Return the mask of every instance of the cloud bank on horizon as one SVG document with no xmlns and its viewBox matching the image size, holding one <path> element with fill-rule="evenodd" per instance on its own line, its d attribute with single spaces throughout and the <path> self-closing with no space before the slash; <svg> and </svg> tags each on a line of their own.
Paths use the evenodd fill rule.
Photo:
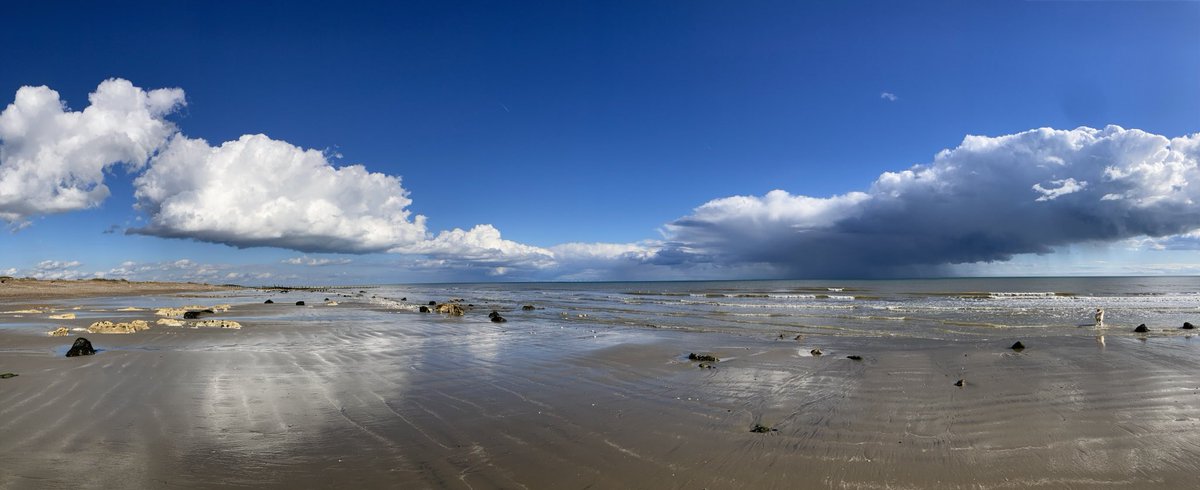
<svg viewBox="0 0 1200 490">
<path fill-rule="evenodd" d="M 1019 254 L 1042 254 L 1064 245 L 1136 239 L 1153 248 L 1195 249 L 1200 239 L 1199 189 L 1200 133 L 1172 138 L 1117 126 L 1063 130 L 1042 128 L 1004 136 L 967 136 L 959 146 L 939 152 L 931 162 L 881 175 L 864 190 L 828 197 L 800 196 L 779 189 L 763 195 L 716 198 L 661 228 L 662 237 L 637 243 L 569 243 L 543 248 L 507 240 L 491 224 L 432 233 L 425 217 L 409 212 L 412 202 L 399 177 L 368 171 L 363 165 L 336 166 L 325 153 L 255 134 L 214 145 L 186 135 L 166 118 L 186 103 L 183 89 L 144 90 L 123 79 L 102 81 L 82 111 L 68 111 L 56 92 L 47 87 L 22 87 L 0 117 L 0 218 L 17 231 L 39 216 L 96 207 L 109 196 L 104 173 L 117 166 L 132 171 L 137 210 L 145 214 L 146 224 L 126 233 L 195 240 L 239 247 L 275 247 L 307 253 L 394 254 L 406 257 L 403 268 L 460 271 L 463 277 L 531 279 L 583 279 L 918 276 L 936 274 L 948 265 L 1005 261 Z M 292 265 L 338 265 L 341 260 L 304 257 Z M 36 271 L 48 277 L 69 275 L 69 268 L 59 267 Z M 137 267 L 115 268 L 109 275 L 136 275 Z"/>
</svg>

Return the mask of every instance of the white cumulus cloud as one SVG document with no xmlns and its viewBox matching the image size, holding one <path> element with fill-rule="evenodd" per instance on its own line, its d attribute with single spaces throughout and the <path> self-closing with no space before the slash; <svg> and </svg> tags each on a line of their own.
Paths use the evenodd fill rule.
<svg viewBox="0 0 1200 490">
<path fill-rule="evenodd" d="M 246 135 L 215 147 L 202 140 L 178 135 L 153 159 L 149 169 L 134 181 L 138 206 L 150 216 L 146 226 L 130 230 L 134 233 L 175 238 L 187 238 L 242 247 L 271 246 L 306 252 L 336 252 L 359 253 L 379 252 L 425 240 L 425 217 L 412 215 L 407 209 L 411 202 L 398 177 L 368 171 L 361 164 L 335 168 L 321 151 L 303 148 L 262 135 Z"/>
<path fill-rule="evenodd" d="M 80 111 L 69 111 L 57 92 L 45 86 L 19 88 L 13 101 L 0 115 L 0 218 L 13 226 L 22 227 L 33 217 L 94 207 L 108 197 L 110 191 L 104 183 L 104 170 L 121 163 L 139 170 L 176 129 L 163 118 L 184 103 L 184 92 L 179 89 L 162 89 L 146 91 L 123 79 L 110 79 L 101 83 L 89 97 L 89 106 Z"/>
</svg>

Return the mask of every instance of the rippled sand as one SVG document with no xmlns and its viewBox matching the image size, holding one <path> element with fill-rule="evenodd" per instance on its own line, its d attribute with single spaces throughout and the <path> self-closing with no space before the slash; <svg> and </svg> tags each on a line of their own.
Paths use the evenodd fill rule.
<svg viewBox="0 0 1200 490">
<path fill-rule="evenodd" d="M 509 323 L 493 325 L 479 309 L 461 317 L 384 311 L 343 299 L 339 307 L 243 304 L 217 317 L 242 322 L 241 331 L 162 327 L 124 336 L 87 335 L 101 352 L 81 359 L 61 356 L 74 337 L 47 337 L 41 327 L 0 326 L 0 370 L 21 375 L 0 381 L 0 488 L 91 487 L 114 488 L 244 486 L 464 488 L 1195 488 L 1200 477 L 1200 338 L 1115 336 L 1102 343 L 1089 331 L 1030 340 L 1020 354 L 1007 349 L 1016 337 L 982 337 L 958 341 L 807 336 L 803 339 L 596 326 L 584 321 L 549 321 L 557 311 L 506 312 Z M 715 370 L 698 369 L 688 352 L 712 352 L 722 359 Z M 750 433 L 756 423 L 776 430 Z"/>
</svg>

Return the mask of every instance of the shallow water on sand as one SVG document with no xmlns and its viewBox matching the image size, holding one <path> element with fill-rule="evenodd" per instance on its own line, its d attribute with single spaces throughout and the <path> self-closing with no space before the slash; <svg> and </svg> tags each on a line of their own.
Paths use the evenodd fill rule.
<svg viewBox="0 0 1200 490">
<path fill-rule="evenodd" d="M 234 303 L 234 309 L 213 317 L 242 321 L 242 330 L 160 327 L 129 335 L 87 335 L 102 353 L 68 360 L 57 351 L 75 337 L 45 337 L 48 324 L 85 324 L 94 318 L 62 321 L 16 318 L 22 325 L 0 329 L 0 371 L 21 373 L 0 383 L 0 488 L 179 486 L 479 488 L 1195 488 L 1200 478 L 1200 341 L 1176 331 L 1197 309 L 1192 278 L 1123 279 L 424 285 L 359 288 L 312 292 L 249 291 L 239 296 L 84 299 L 69 304 L 117 318 L 153 318 L 153 312 L 116 312 L 120 306 Z M 456 298 L 475 306 L 463 317 L 415 313 L 417 305 Z M 714 369 L 698 369 L 688 352 L 710 352 L 721 358 Z M 1108 309 L 1108 329 L 1091 327 L 1091 310 L 1099 305 Z M 1143 321 L 1154 329 L 1147 336 L 1127 332 Z M 494 308 L 509 320 L 492 324 L 485 315 Z M 1017 339 L 1028 345 L 1021 353 L 1007 349 Z M 749 432 L 756 423 L 772 429 L 762 434 Z"/>
<path fill-rule="evenodd" d="M 1107 333 L 1121 335 L 1143 322 L 1160 334 L 1186 334 L 1178 328 L 1186 321 L 1200 322 L 1200 277 L 1137 277 L 1133 278 L 1007 278 L 868 281 L 729 281 L 715 282 L 462 284 L 378 287 L 369 292 L 380 305 L 413 309 L 425 299 L 460 298 L 504 311 L 524 303 L 546 308 L 533 317 L 543 321 L 585 319 L 593 324 L 739 333 L 759 333 L 777 330 L 849 336 L 898 336 L 943 339 L 998 335 L 997 330 L 1022 329 L 1022 336 L 1078 335 L 1080 327 L 1094 328 L 1094 309 L 1105 308 Z M 407 304 L 391 301 L 406 296 Z"/>
</svg>

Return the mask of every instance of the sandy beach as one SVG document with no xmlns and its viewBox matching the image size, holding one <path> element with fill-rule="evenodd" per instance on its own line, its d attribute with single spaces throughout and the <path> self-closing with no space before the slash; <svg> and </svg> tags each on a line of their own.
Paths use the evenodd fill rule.
<svg viewBox="0 0 1200 490">
<path fill-rule="evenodd" d="M 1025 339 L 1025 351 L 1009 350 L 1017 335 L 958 340 L 804 335 L 731 334 L 546 321 L 555 311 L 504 311 L 508 323 L 491 323 L 479 307 L 460 317 L 381 309 L 366 296 L 337 297 L 337 307 L 323 303 L 330 293 L 244 290 L 178 298 L 163 291 L 102 301 L 38 296 L 39 301 L 82 313 L 74 320 L 46 320 L 8 314 L 0 316 L 0 371 L 19 374 L 0 381 L 0 488 L 190 488 L 220 486 L 346 488 L 1194 488 L 1200 478 L 1200 339 L 1184 336 L 1072 335 Z M 128 335 L 83 333 L 100 352 L 69 359 L 62 355 L 80 333 L 51 338 L 49 326 L 81 327 L 97 319 L 155 321 L 153 306 L 169 303 L 234 303 L 230 310 L 208 317 L 240 321 L 243 329 L 155 327 Z M 693 352 L 719 356 L 715 369 L 703 369 L 686 357 Z M 31 297 L 4 297 L 2 310 L 11 311 Z M 117 312 L 119 303 L 147 310 Z"/>
</svg>

